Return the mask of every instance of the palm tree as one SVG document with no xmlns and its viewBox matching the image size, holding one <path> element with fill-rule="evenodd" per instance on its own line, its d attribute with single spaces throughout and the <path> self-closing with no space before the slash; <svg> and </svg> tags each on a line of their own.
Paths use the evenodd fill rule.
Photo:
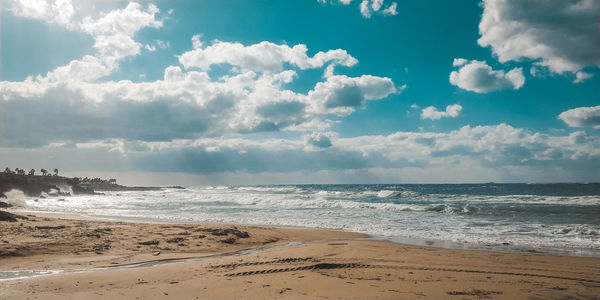
<svg viewBox="0 0 600 300">
<path fill-rule="evenodd" d="M 56 167 L 54 170 L 54 176 L 58 176 L 58 170 Z"/>
<path fill-rule="evenodd" d="M 33 176 L 35 175 L 35 169 L 31 169 L 28 174 L 28 175 Z"/>
<path fill-rule="evenodd" d="M 43 176 L 47 176 L 45 175 L 49 172 L 48 171 L 42 168 L 41 170 L 40 168 L 40 172 L 41 172 Z"/>
<path fill-rule="evenodd" d="M 6 169 L 5 167 L 4 173 L 8 174 L 12 174 L 13 172 L 7 167 Z"/>
<path fill-rule="evenodd" d="M 25 175 L 25 170 L 23 169 L 17 169 L 17 174 L 20 175 Z"/>
</svg>

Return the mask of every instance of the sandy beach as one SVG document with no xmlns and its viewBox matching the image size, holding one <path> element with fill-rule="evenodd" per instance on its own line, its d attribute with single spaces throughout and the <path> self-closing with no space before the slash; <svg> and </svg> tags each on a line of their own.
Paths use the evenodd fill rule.
<svg viewBox="0 0 600 300">
<path fill-rule="evenodd" d="M 388 299 L 598 299 L 600 292 L 600 258 L 493 252 L 489 251 L 457 250 L 415 246 L 365 239 L 363 235 L 339 231 L 212 225 L 168 224 L 148 224 L 67 219 L 42 215 L 22 215 L 28 219 L 0 223 L 0 268 L 4 278 L 22 275 L 20 279 L 0 280 L 0 298 L 7 299 Z M 34 277 L 30 271 L 54 273 Z"/>
</svg>

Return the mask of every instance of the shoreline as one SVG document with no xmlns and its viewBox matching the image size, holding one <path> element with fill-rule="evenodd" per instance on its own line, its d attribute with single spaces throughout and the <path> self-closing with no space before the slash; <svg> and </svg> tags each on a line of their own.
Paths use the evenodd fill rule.
<svg viewBox="0 0 600 300">
<path fill-rule="evenodd" d="M 415 298 L 440 299 L 567 298 L 573 296 L 593 300 L 600 292 L 600 258 L 526 253 L 510 253 L 474 250 L 458 250 L 409 245 L 372 239 L 356 233 L 313 229 L 283 228 L 213 224 L 152 224 L 106 221 L 65 219 L 25 215 L 29 219 L 2 223 L 0 249 L 1 273 L 21 274 L 21 278 L 0 281 L 0 298 L 21 299 L 36 297 L 46 299 L 81 298 L 90 299 L 129 299 L 137 297 L 148 299 L 178 298 L 241 299 L 274 298 L 312 299 L 322 297 L 371 299 Z"/>
<path fill-rule="evenodd" d="M 113 216 L 99 216 L 68 212 L 39 211 L 33 210 L 11 208 L 6 210 L 12 212 L 19 214 L 30 214 L 54 218 L 59 218 L 75 220 L 119 222 L 147 224 L 191 224 L 198 225 L 231 226 L 260 227 L 278 229 L 299 229 L 333 231 L 337 231 L 365 235 L 362 239 L 378 241 L 386 241 L 399 244 L 406 245 L 429 247 L 452 250 L 471 250 L 523 254 L 530 253 L 548 255 L 570 256 L 577 257 L 591 257 L 600 258 L 600 249 L 577 248 L 561 247 L 537 247 L 529 245 L 500 244 L 461 242 L 449 240 L 431 239 L 411 237 L 406 237 L 386 236 L 334 228 L 322 228 L 288 225 L 257 224 L 235 223 L 224 223 L 196 222 L 168 220 L 164 220 L 148 217 L 137 217 L 121 218 Z"/>
</svg>

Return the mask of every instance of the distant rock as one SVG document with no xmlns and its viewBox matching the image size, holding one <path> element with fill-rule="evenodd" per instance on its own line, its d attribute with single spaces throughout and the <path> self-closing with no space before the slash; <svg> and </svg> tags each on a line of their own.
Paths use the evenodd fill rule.
<svg viewBox="0 0 600 300">
<path fill-rule="evenodd" d="M 107 180 L 99 178 L 71 178 L 60 176 L 22 175 L 11 173 L 0 173 L 0 198 L 6 198 L 5 192 L 15 189 L 22 191 L 26 196 L 43 198 L 43 193 L 52 195 L 65 196 L 82 194 L 93 195 L 102 195 L 104 194 L 97 191 L 154 191 L 161 190 L 163 187 L 130 187 L 117 184 L 115 179 L 111 179 Z M 173 186 L 168 188 L 184 189 L 180 186 Z"/>
<path fill-rule="evenodd" d="M 19 219 L 28 219 L 27 217 L 10 213 L 5 211 L 0 210 L 0 221 L 16 222 Z"/>
</svg>

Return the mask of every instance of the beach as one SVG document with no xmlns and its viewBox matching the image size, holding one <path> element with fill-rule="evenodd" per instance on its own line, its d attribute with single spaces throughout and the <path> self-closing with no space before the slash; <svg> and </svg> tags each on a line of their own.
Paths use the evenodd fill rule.
<svg viewBox="0 0 600 300">
<path fill-rule="evenodd" d="M 600 258 L 567 256 L 533 253 L 512 253 L 472 250 L 458 250 L 409 245 L 369 239 L 363 234 L 331 230 L 202 224 L 156 224 L 92 220 L 65 215 L 40 214 L 36 215 L 19 213 L 27 219 L 1 223 L 0 260 L 2 278 L 0 294 L 3 299 L 317 299 L 597 299 L 600 294 Z"/>
</svg>

